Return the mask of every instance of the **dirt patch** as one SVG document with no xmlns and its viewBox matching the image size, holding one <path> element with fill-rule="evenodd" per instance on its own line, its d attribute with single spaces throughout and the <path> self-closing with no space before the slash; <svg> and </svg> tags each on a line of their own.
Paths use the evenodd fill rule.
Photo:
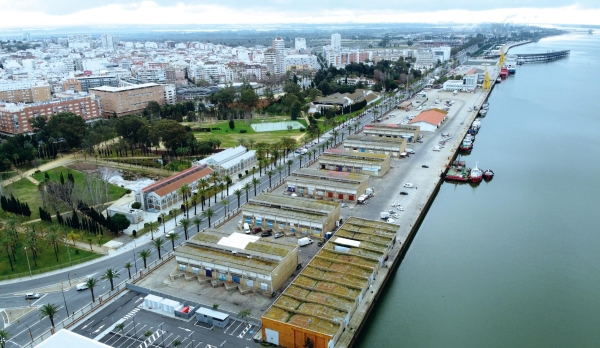
<svg viewBox="0 0 600 348">
<path fill-rule="evenodd" d="M 157 174 L 149 173 L 142 173 L 134 171 L 130 171 L 121 169 L 117 169 L 123 179 L 129 181 L 135 181 L 141 179 L 151 179 L 157 181 L 163 179 L 163 176 Z M 90 174 L 94 173 L 103 168 L 108 168 L 91 163 L 83 162 L 77 162 L 67 166 L 69 168 Z M 115 169 L 110 168 L 111 171 Z"/>
</svg>

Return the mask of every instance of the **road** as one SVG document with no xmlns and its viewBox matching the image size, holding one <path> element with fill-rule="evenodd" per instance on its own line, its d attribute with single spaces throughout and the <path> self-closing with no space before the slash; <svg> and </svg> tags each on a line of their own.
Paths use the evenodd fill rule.
<svg viewBox="0 0 600 348">
<path fill-rule="evenodd" d="M 96 278 L 100 278 L 106 269 L 113 268 L 118 270 L 120 278 L 114 282 L 119 283 L 128 277 L 128 271 L 123 267 L 127 261 L 136 264 L 132 271 L 143 269 L 143 261 L 139 256 L 139 250 L 148 249 L 152 251 L 152 256 L 146 260 L 148 264 L 157 259 L 158 255 L 150 241 L 142 245 L 127 245 L 123 247 L 124 252 L 103 258 L 95 262 L 79 266 L 75 270 L 60 272 L 55 274 L 32 279 L 22 279 L 18 282 L 6 283 L 0 286 L 0 308 L 20 307 L 30 305 L 24 298 L 24 292 L 39 292 L 43 298 L 31 301 L 31 305 L 39 306 L 50 303 L 57 305 L 61 308 L 55 317 L 55 323 L 64 319 L 67 315 L 67 308 L 70 314 L 77 311 L 91 303 L 91 295 L 89 290 L 77 291 L 73 282 L 69 288 L 69 280 L 88 276 Z M 8 342 L 7 347 L 19 347 L 30 342 L 29 329 L 34 338 L 51 328 L 50 322 L 47 318 L 40 320 L 39 311 L 36 310 L 23 317 L 16 323 L 10 325 L 5 329 L 13 336 Z M 347 122 L 349 124 L 360 123 L 359 132 L 365 124 L 372 122 L 374 117 L 373 110 L 380 117 L 395 107 L 393 98 L 389 98 L 376 107 L 373 107 L 359 117 Z M 225 215 L 225 207 L 221 204 L 210 204 L 215 213 L 211 220 L 212 224 Z M 106 280 L 100 280 L 95 290 L 96 297 L 110 290 L 110 283 Z M 269 179 L 267 175 L 262 175 L 257 190 L 258 194 L 269 187 Z M 237 196 L 232 194 L 227 197 L 228 201 L 227 212 L 237 208 Z M 320 136 L 319 142 L 307 150 L 316 149 L 320 151 L 318 145 L 331 138 L 331 131 Z M 59 290 L 44 292 L 44 287 L 56 285 L 62 281 L 65 288 L 64 293 Z M 177 226 L 172 232 L 178 233 L 181 237 L 176 241 L 175 247 L 184 242 L 183 226 Z M 300 157 L 291 155 L 290 159 L 294 162 L 291 168 L 292 172 L 300 167 Z M 192 238 L 197 232 L 197 226 L 188 227 L 188 236 Z M 173 249 L 172 244 L 168 241 L 161 250 L 163 254 Z M 196 217 L 201 218 L 201 210 L 198 206 L 199 214 L 195 216 L 191 214 L 194 210 L 192 206 L 190 210 L 190 220 Z M 347 133 L 346 124 L 336 127 L 340 133 Z M 279 179 L 279 172 L 271 178 L 274 185 Z M 200 226 L 200 230 L 209 226 L 204 217 L 203 222 Z M 305 155 L 302 161 L 302 167 L 306 166 L 308 159 Z M 248 193 L 248 199 L 254 197 L 253 187 Z M 242 204 L 247 201 L 243 190 L 243 195 L 240 200 Z M 282 178 L 287 177 L 287 169 L 281 172 Z M 342 137 L 338 135 L 337 141 L 341 142 Z M 0 323 L 0 326 L 5 327 L 7 323 Z"/>
</svg>

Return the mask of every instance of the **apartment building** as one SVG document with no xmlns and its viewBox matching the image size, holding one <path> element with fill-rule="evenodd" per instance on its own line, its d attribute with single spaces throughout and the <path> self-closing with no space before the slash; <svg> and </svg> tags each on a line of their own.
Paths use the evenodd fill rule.
<svg viewBox="0 0 600 348">
<path fill-rule="evenodd" d="M 87 76 L 74 78 L 70 78 L 63 81 L 63 90 L 68 91 L 70 90 L 76 92 L 88 92 L 90 88 L 94 88 L 104 86 L 118 87 L 119 81 L 117 77 L 113 75 L 107 76 Z"/>
<path fill-rule="evenodd" d="M 165 90 L 164 86 L 153 83 L 142 84 L 123 87 L 114 87 L 104 86 L 90 89 L 90 93 L 93 93 L 100 98 L 103 116 L 111 117 L 114 113 L 119 116 L 141 113 L 150 101 L 155 101 L 161 105 L 165 105 Z"/>
<path fill-rule="evenodd" d="M 43 81 L 33 82 L 24 80 L 26 81 L 0 81 L 0 101 L 3 101 L 15 103 L 32 103 L 48 101 L 51 99 L 51 87 L 47 82 Z"/>
<path fill-rule="evenodd" d="M 40 116 L 45 116 L 48 118 L 57 113 L 68 112 L 74 113 L 82 117 L 84 120 L 89 121 L 96 119 L 101 118 L 100 105 L 100 101 L 89 95 L 61 99 L 30 104 L 22 104 L 8 103 L 0 104 L 0 133 L 7 135 L 15 135 L 25 133 L 29 133 L 33 131 L 28 119 Z"/>
</svg>

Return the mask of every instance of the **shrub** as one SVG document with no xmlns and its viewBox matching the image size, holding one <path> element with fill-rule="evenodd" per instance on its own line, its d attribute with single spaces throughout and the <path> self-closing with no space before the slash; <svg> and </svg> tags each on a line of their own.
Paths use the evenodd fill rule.
<svg viewBox="0 0 600 348">
<path fill-rule="evenodd" d="M 238 173 L 238 177 L 240 180 L 243 176 L 241 173 Z"/>
<path fill-rule="evenodd" d="M 39 173 L 42 171 L 39 170 L 35 170 L 34 173 Z"/>
<path fill-rule="evenodd" d="M 247 130 L 246 129 L 242 129 L 238 132 L 241 133 L 247 133 Z"/>
<path fill-rule="evenodd" d="M 247 170 L 245 170 L 245 174 L 248 175 L 249 173 L 249 171 Z"/>
<path fill-rule="evenodd" d="M 303 127 L 302 127 L 300 128 L 299 129 L 300 132 L 304 132 L 307 130 Z"/>
<path fill-rule="evenodd" d="M 135 202 L 130 206 L 134 209 L 140 209 L 141 207 L 141 203 L 139 202 Z"/>
<path fill-rule="evenodd" d="M 127 189 L 126 192 L 126 194 L 128 194 L 132 193 L 132 190 L 131 189 Z"/>
</svg>

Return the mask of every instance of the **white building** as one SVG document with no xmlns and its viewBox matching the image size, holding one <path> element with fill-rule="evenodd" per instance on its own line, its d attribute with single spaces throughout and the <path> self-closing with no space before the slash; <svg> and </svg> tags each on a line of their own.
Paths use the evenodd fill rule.
<svg viewBox="0 0 600 348">
<path fill-rule="evenodd" d="M 432 50 L 435 55 L 440 61 L 441 62 L 443 62 L 450 59 L 451 55 L 451 47 L 445 46 L 441 46 L 443 47 L 436 47 L 432 48 Z"/>
<path fill-rule="evenodd" d="M 295 51 L 298 52 L 302 52 L 303 50 L 307 50 L 306 41 L 306 39 L 304 38 L 295 38 Z"/>
<path fill-rule="evenodd" d="M 285 41 L 280 37 L 276 37 L 272 42 L 272 47 L 275 52 L 275 74 L 280 75 L 285 73 L 284 59 L 285 53 Z"/>
<path fill-rule="evenodd" d="M 231 175 L 240 171 L 251 168 L 256 161 L 256 151 L 253 150 L 249 151 L 243 146 L 238 146 L 234 148 L 230 148 L 201 160 L 192 162 L 192 166 L 206 165 L 216 171 L 221 175 Z"/>
<path fill-rule="evenodd" d="M 443 89 L 446 91 L 460 91 L 467 92 L 474 91 L 477 86 L 478 74 L 470 74 L 464 76 L 462 80 L 449 80 L 443 83 Z"/>
<path fill-rule="evenodd" d="M 426 67 L 433 66 L 437 63 L 437 59 L 438 59 L 435 53 L 430 49 L 421 49 L 416 52 L 416 65 Z"/>
<path fill-rule="evenodd" d="M 304 65 L 309 65 L 314 69 L 319 69 L 320 67 L 316 56 L 314 55 L 301 55 L 297 54 L 299 55 L 287 55 L 285 58 L 285 67 L 291 66 Z"/>
<path fill-rule="evenodd" d="M 175 85 L 173 84 L 168 84 L 164 85 L 164 92 L 165 102 L 168 104 L 175 104 L 177 100 L 176 89 Z"/>
<path fill-rule="evenodd" d="M 331 35 L 331 45 L 335 51 L 341 49 L 341 36 L 339 33 L 335 33 Z"/>
</svg>

